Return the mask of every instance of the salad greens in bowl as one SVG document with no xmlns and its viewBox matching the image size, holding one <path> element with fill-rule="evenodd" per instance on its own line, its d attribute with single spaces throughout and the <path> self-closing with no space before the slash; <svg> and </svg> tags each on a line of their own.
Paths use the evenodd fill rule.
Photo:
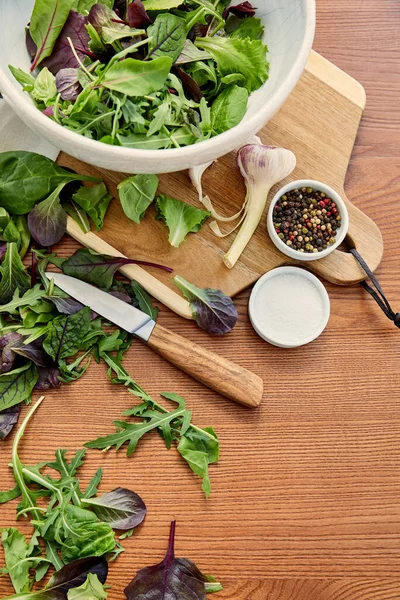
<svg viewBox="0 0 400 600">
<path fill-rule="evenodd" d="M 280 0 L 261 0 L 256 8 L 248 1 L 230 5 L 228 0 L 44 0 L 3 0 L 0 11 L 0 88 L 18 115 L 30 126 L 60 149 L 97 166 L 128 172 L 168 172 L 194 166 L 221 156 L 243 143 L 266 123 L 280 107 L 300 77 L 312 44 L 315 20 L 315 0 L 301 0 L 289 6 Z"/>
</svg>

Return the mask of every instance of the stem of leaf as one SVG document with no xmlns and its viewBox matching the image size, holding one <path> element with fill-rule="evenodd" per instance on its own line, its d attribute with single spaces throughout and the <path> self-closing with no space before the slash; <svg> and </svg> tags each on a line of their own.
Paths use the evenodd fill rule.
<svg viewBox="0 0 400 600">
<path fill-rule="evenodd" d="M 95 79 L 90 72 L 84 65 L 78 55 L 76 51 L 72 41 L 70 37 L 67 37 L 67 40 L 76 59 L 78 63 L 82 69 L 88 76 L 92 81 L 95 80 Z"/>
<path fill-rule="evenodd" d="M 107 113 L 100 115 L 91 121 L 82 128 L 76 132 L 80 134 L 81 134 L 93 125 L 94 123 L 104 119 L 109 116 L 113 115 L 116 111 L 114 110 Z"/>
</svg>

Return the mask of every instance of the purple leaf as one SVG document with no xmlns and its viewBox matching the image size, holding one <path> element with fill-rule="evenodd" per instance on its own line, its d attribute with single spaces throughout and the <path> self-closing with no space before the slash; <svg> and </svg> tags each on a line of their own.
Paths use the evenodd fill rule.
<svg viewBox="0 0 400 600">
<path fill-rule="evenodd" d="M 68 18 L 55 44 L 52 54 L 43 60 L 41 65 L 48 68 L 55 76 L 61 69 L 68 68 L 77 68 L 79 64 L 72 50 L 67 38 L 70 38 L 77 55 L 82 62 L 86 55 L 96 59 L 96 56 L 90 51 L 89 46 L 90 37 L 85 26 L 89 22 L 87 17 L 73 10 L 71 10 Z M 36 54 L 36 46 L 28 31 L 26 37 L 26 45 L 31 56 Z"/>
<path fill-rule="evenodd" d="M 24 344 L 24 342 L 27 338 L 19 334 L 15 334 L 19 336 L 19 337 L 12 340 L 7 346 L 13 352 L 28 359 L 36 364 L 37 366 L 44 367 L 47 365 L 47 356 L 42 347 L 43 338 L 40 338 L 31 342 L 28 344 Z"/>
<path fill-rule="evenodd" d="M 3 242 L 5 243 L 0 243 L 0 259 L 2 259 L 5 254 L 7 250 L 7 242 Z"/>
<path fill-rule="evenodd" d="M 183 88 L 186 94 L 187 95 L 192 98 L 195 102 L 199 102 L 203 96 L 203 94 L 197 82 L 187 73 L 182 69 L 180 67 L 176 67 L 176 72 L 178 76 L 182 83 Z"/>
<path fill-rule="evenodd" d="M 51 246 L 59 241 L 66 231 L 67 221 L 67 214 L 61 205 L 59 197 L 61 191 L 65 184 L 62 184 L 54 190 L 50 196 L 36 205 L 31 211 L 28 216 L 28 225 L 30 233 L 37 243 L 43 247 L 47 247 Z"/>
<path fill-rule="evenodd" d="M 94 253 L 86 248 L 84 248 L 77 251 L 63 263 L 62 269 L 65 274 L 82 280 L 104 289 L 109 290 L 113 283 L 113 278 L 116 271 L 122 266 L 128 264 L 139 264 L 159 268 L 168 272 L 173 271 L 170 268 L 152 263 L 120 257 L 114 257 L 104 256 Z"/>
<path fill-rule="evenodd" d="M 70 297 L 66 298 L 61 297 L 57 296 L 47 297 L 56 307 L 59 313 L 70 315 L 79 312 L 84 306 L 78 301 Z"/>
<path fill-rule="evenodd" d="M 0 349 L 2 350 L 1 354 L 0 365 L 0 374 L 5 373 L 9 371 L 13 368 L 15 361 L 17 357 L 16 353 L 11 349 L 12 344 L 19 340 L 22 336 L 16 332 L 12 332 L 7 334 L 0 338 Z"/>
<path fill-rule="evenodd" d="M 109 293 L 115 297 L 129 304 L 132 304 L 132 300 L 128 293 L 126 291 L 122 290 L 111 290 Z"/>
<path fill-rule="evenodd" d="M 84 506 L 89 506 L 102 522 L 108 522 L 113 529 L 128 530 L 136 527 L 144 520 L 146 513 L 146 507 L 139 495 L 128 489 L 119 487 L 109 492 L 105 493 L 92 499 L 83 499 Z"/>
<path fill-rule="evenodd" d="M 47 108 L 43 110 L 43 113 L 45 116 L 52 117 L 54 116 L 54 107 L 52 106 L 48 106 L 50 107 L 45 107 Z"/>
<path fill-rule="evenodd" d="M 30 56 L 32 61 L 33 61 L 34 58 L 36 54 L 36 49 L 37 51 L 36 45 L 32 38 L 28 27 L 26 30 L 25 43 L 26 41 L 26 47 Z"/>
<path fill-rule="evenodd" d="M 51 366 L 45 367 L 38 367 L 37 370 L 39 377 L 35 385 L 35 389 L 42 390 L 47 390 L 52 388 L 59 387 L 61 383 L 59 379 L 60 373 L 57 367 Z"/>
<path fill-rule="evenodd" d="M 174 552 L 175 520 L 171 524 L 168 548 L 165 556 L 162 562 L 154 566 L 146 567 L 138 571 L 135 577 L 125 589 L 124 592 L 128 600 L 135 600 L 139 598 L 142 600 L 173 600 L 179 598 L 179 600 L 206 600 L 207 583 L 213 580 L 202 573 L 193 562 L 184 558 L 175 558 Z M 215 584 L 216 589 L 218 584 Z"/>
<path fill-rule="evenodd" d="M 57 89 L 61 96 L 62 100 L 68 100 L 74 102 L 77 98 L 79 94 L 82 90 L 82 87 L 78 79 L 78 68 L 64 68 L 57 72 L 56 79 L 56 83 Z"/>
<path fill-rule="evenodd" d="M 13 427 L 16 423 L 18 419 L 20 412 L 21 405 L 17 404 L 1 412 L 0 413 L 0 440 L 4 440 L 11 431 Z"/>
<path fill-rule="evenodd" d="M 135 0 L 128 5 L 127 14 L 127 20 L 130 27 L 137 28 L 141 28 L 145 27 L 153 22 L 151 18 L 149 17 L 141 0 Z"/>
<path fill-rule="evenodd" d="M 243 18 L 247 16 L 250 17 L 255 15 L 256 8 L 252 6 L 250 2 L 246 1 L 236 5 L 227 7 L 223 12 L 222 17 L 226 20 L 229 14 L 230 13 Z"/>
</svg>

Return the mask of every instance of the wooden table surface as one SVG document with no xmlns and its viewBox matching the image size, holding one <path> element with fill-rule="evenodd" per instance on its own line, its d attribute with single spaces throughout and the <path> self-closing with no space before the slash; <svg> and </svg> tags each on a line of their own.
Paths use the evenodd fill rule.
<svg viewBox="0 0 400 600">
<path fill-rule="evenodd" d="M 145 524 L 124 545 L 127 551 L 110 567 L 110 600 L 123 599 L 123 589 L 139 568 L 159 561 L 166 547 L 170 519 L 177 518 L 176 554 L 193 559 L 206 572 L 214 573 L 225 585 L 220 600 L 392 600 L 400 598 L 400 395 L 399 364 L 400 332 L 385 318 L 361 287 L 341 289 L 327 284 L 331 302 L 331 318 L 325 334 L 310 346 L 295 350 L 278 350 L 263 342 L 252 330 L 247 317 L 248 292 L 236 298 L 241 319 L 229 338 L 212 339 L 194 326 L 162 308 L 159 322 L 255 371 L 265 379 L 265 399 L 260 410 L 252 412 L 236 406 L 199 385 L 138 343 L 133 344 L 126 362 L 127 368 L 148 392 L 173 391 L 185 396 L 199 426 L 213 425 L 221 438 L 220 464 L 211 467 L 212 494 L 208 502 L 203 498 L 198 481 L 173 450 L 167 452 L 156 434 L 141 442 L 133 458 L 91 450 L 81 478 L 86 481 L 98 466 L 104 467 L 103 491 L 123 484 L 141 494 L 149 508 Z M 400 194 L 400 3 L 396 0 L 317 0 L 318 20 L 314 48 L 355 77 L 366 87 L 367 105 L 347 179 L 347 196 L 379 224 L 385 240 L 385 256 L 377 274 L 395 309 L 400 310 L 400 214 L 398 209 Z M 80 381 L 48 394 L 24 438 L 22 456 L 29 463 L 51 459 L 56 447 L 75 449 L 100 434 L 112 431 L 111 421 L 132 404 L 125 389 L 107 383 L 103 365 L 93 365 Z M 0 488 L 6 489 L 13 482 L 6 466 L 11 452 L 11 440 L 1 445 Z M 0 526 L 15 526 L 15 501 L 0 508 Z M 7 577 L 0 580 L 0 597 L 13 593 Z M 66 239 L 59 248 L 66 255 L 78 246 Z M 20 529 L 29 533 L 29 526 L 22 519 Z"/>
</svg>

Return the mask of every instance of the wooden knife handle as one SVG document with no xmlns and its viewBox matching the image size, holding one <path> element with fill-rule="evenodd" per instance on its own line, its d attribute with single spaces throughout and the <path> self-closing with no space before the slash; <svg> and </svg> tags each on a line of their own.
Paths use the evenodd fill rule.
<svg viewBox="0 0 400 600">
<path fill-rule="evenodd" d="M 258 407 L 261 402 L 263 394 L 263 382 L 261 378 L 248 370 L 212 352 L 161 326 L 157 323 L 148 341 L 148 345 L 167 360 L 205 385 L 224 396 L 236 402 L 249 407 Z"/>
</svg>

